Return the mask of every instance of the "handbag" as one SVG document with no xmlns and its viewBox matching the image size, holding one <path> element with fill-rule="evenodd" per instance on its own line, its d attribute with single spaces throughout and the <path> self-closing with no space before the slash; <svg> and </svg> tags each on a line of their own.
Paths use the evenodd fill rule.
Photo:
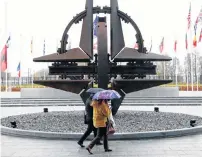
<svg viewBox="0 0 202 157">
<path fill-rule="evenodd" d="M 116 133 L 115 132 L 115 130 L 111 122 L 108 122 L 107 129 L 107 135 L 112 134 Z"/>
<path fill-rule="evenodd" d="M 113 120 L 112 111 L 110 115 L 108 118 L 108 120 L 112 125 L 113 127 L 117 126 L 115 124 L 114 118 Z"/>
</svg>

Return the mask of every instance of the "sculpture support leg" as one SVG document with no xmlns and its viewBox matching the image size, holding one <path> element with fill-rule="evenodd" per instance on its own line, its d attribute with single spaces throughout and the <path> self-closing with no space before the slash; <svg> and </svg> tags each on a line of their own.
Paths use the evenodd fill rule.
<svg viewBox="0 0 202 157">
<path fill-rule="evenodd" d="M 109 66 L 107 43 L 107 30 L 106 21 L 106 17 L 100 18 L 99 16 L 98 33 L 98 87 L 101 88 L 106 89 L 108 88 L 109 78 L 108 76 Z"/>
<path fill-rule="evenodd" d="M 112 110 L 112 114 L 113 116 L 116 115 L 121 104 L 125 97 L 125 92 L 124 94 L 121 90 L 117 90 L 121 96 L 121 98 L 119 99 L 115 99 L 111 101 Z"/>
</svg>

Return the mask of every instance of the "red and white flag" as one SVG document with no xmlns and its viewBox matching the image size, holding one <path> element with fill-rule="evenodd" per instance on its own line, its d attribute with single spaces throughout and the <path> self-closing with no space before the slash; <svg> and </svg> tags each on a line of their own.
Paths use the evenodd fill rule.
<svg viewBox="0 0 202 157">
<path fill-rule="evenodd" d="M 188 22 L 188 31 L 191 25 L 191 3 L 190 3 L 188 16 L 187 18 Z"/>
<path fill-rule="evenodd" d="M 21 76 L 21 72 L 20 61 L 17 68 L 18 76 L 19 78 Z"/>
<path fill-rule="evenodd" d="M 177 40 L 175 40 L 174 47 L 174 51 L 177 52 Z"/>
<path fill-rule="evenodd" d="M 164 47 L 164 37 L 163 37 L 161 42 L 159 46 L 160 53 L 163 53 Z"/>
<path fill-rule="evenodd" d="M 9 46 L 10 39 L 10 35 L 9 37 L 1 52 L 1 72 L 5 72 L 7 68 L 7 50 Z"/>
<path fill-rule="evenodd" d="M 186 51 L 188 48 L 188 42 L 187 38 L 187 34 L 186 32 L 185 41 Z"/>
<path fill-rule="evenodd" d="M 202 27 L 201 29 L 198 42 L 201 42 L 202 40 Z"/>
<path fill-rule="evenodd" d="M 201 7 L 198 17 L 198 21 L 201 25 L 202 23 L 202 7 Z"/>
<path fill-rule="evenodd" d="M 138 43 L 135 43 L 134 48 L 134 49 L 138 49 L 139 48 Z"/>
</svg>

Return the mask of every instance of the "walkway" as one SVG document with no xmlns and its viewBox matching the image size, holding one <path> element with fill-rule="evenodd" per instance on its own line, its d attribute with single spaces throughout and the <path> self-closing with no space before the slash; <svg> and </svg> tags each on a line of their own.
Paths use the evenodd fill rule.
<svg viewBox="0 0 202 157">
<path fill-rule="evenodd" d="M 120 141 L 109 141 L 110 147 L 114 151 L 109 153 L 105 153 L 102 146 L 94 146 L 93 152 L 95 157 L 135 157 L 202 157 L 202 134 L 197 135 L 187 136 L 182 137 L 172 138 L 158 139 L 142 140 Z M 2 135 L 1 138 L 2 157 L 46 157 L 44 156 L 53 157 L 83 157 L 90 156 L 86 150 L 79 147 L 76 143 L 76 141 L 58 140 L 39 139 L 29 138 L 14 137 Z M 26 113 L 31 112 L 40 112 L 43 108 L 38 107 L 36 108 L 31 107 L 23 108 L 12 108 L 2 108 L 3 117 L 9 115 Z M 201 115 L 202 107 L 186 107 L 160 107 L 160 110 L 187 113 L 197 115 Z M 49 110 L 70 110 L 70 108 L 64 107 L 60 107 L 49 107 Z M 151 110 L 154 108 L 148 107 L 147 108 L 141 107 L 134 107 L 129 109 L 140 110 Z M 76 107 L 71 110 L 81 109 L 83 107 L 77 108 Z M 85 144 L 89 144 L 89 141 L 86 141 Z M 127 109 L 126 107 L 121 109 Z"/>
</svg>

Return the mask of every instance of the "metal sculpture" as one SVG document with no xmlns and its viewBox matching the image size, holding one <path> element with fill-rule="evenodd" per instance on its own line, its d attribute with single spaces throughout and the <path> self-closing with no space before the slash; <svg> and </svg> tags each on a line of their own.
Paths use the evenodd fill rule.
<svg viewBox="0 0 202 157">
<path fill-rule="evenodd" d="M 153 87 L 172 82 L 172 80 L 154 80 L 142 79 L 149 75 L 156 75 L 156 66 L 151 62 L 156 61 L 171 61 L 170 57 L 147 52 L 146 47 L 145 49 L 142 35 L 136 23 L 126 14 L 118 9 L 118 4 L 117 0 L 110 0 L 110 7 L 93 7 L 93 0 L 86 0 L 86 5 L 85 10 L 75 16 L 69 23 L 64 31 L 61 41 L 61 46 L 56 53 L 32 59 L 35 62 L 53 62 L 52 66 L 49 66 L 49 75 L 59 75 L 61 79 L 57 80 L 35 80 L 34 83 L 43 85 L 79 94 L 84 102 L 87 99 L 86 90 L 94 86 L 97 83 L 99 88 L 107 89 L 109 88 L 117 90 L 122 95 L 122 99 L 112 101 L 112 109 L 113 115 L 117 113 L 119 107 L 126 94 L 132 92 Z M 98 14 L 101 13 L 111 14 L 111 19 L 110 23 L 111 27 L 111 53 L 108 52 L 107 45 L 107 40 L 109 40 L 107 36 L 107 28 L 106 17 L 99 17 L 98 22 L 97 34 L 98 38 L 98 54 L 93 54 L 93 14 Z M 81 22 L 79 21 L 83 20 L 82 30 L 81 34 L 79 47 L 67 50 L 66 47 L 68 39 L 68 32 L 72 25 Z M 131 48 L 125 47 L 125 43 L 122 29 L 121 20 L 132 25 L 136 31 L 136 37 L 138 46 L 138 50 Z M 118 65 L 117 62 L 126 62 L 126 65 Z M 86 65 L 77 65 L 82 62 Z M 83 75 L 88 75 L 86 80 Z M 121 76 L 118 79 L 117 75 Z"/>
</svg>

